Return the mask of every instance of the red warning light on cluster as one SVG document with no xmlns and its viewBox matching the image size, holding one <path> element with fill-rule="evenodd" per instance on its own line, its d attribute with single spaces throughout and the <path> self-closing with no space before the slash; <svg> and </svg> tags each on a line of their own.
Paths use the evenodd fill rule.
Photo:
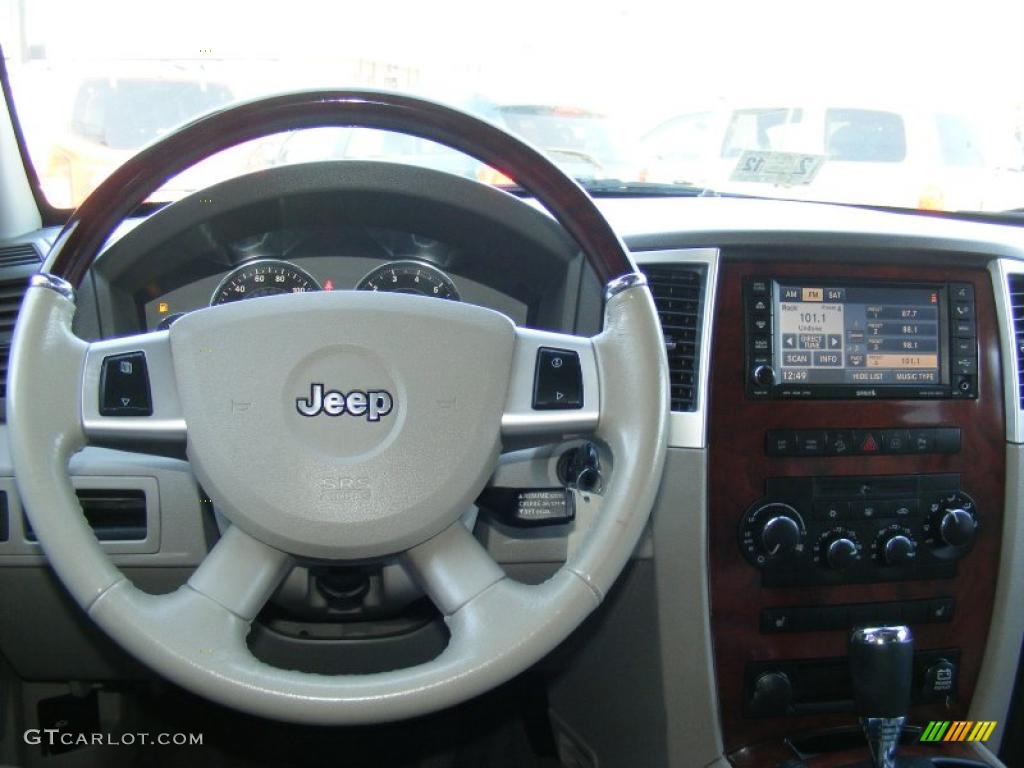
<svg viewBox="0 0 1024 768">
<path fill-rule="evenodd" d="M 328 291 L 333 291 L 334 289 L 333 280 L 327 279 L 323 284 L 323 290 Z"/>
</svg>

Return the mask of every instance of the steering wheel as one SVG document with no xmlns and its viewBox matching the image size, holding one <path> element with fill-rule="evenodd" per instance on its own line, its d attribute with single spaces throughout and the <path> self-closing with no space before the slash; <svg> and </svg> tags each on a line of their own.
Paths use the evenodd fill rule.
<svg viewBox="0 0 1024 768">
<path fill-rule="evenodd" d="M 262 99 L 200 118 L 139 153 L 104 182 L 74 214 L 26 294 L 13 340 L 7 402 L 10 444 L 19 491 L 34 530 L 60 580 L 91 618 L 130 653 L 175 683 L 225 705 L 272 719 L 315 724 L 375 723 L 419 715 L 466 700 L 524 671 L 556 646 L 599 605 L 638 543 L 658 489 L 666 452 L 668 381 L 662 334 L 650 293 L 622 244 L 585 192 L 540 153 L 487 122 L 425 100 L 373 91 L 319 91 Z M 604 330 L 592 338 L 517 328 L 507 317 L 486 308 L 411 295 L 342 291 L 276 296 L 194 311 L 163 331 L 87 343 L 73 335 L 74 291 L 116 225 L 169 178 L 215 151 L 283 130 L 323 126 L 353 126 L 392 130 L 440 142 L 498 168 L 533 194 L 576 241 L 606 289 Z M 365 560 L 395 555 L 444 615 L 451 637 L 442 654 L 419 666 L 361 675 L 323 675 L 277 668 L 256 660 L 245 644 L 251 623 L 295 562 Z M 197 479 L 231 524 L 184 586 L 167 595 L 144 594 L 115 568 L 87 525 L 69 479 L 68 458 L 91 441 L 137 450 L 139 446 L 183 446 Z M 614 460 L 600 514 L 565 564 L 546 582 L 530 586 L 510 580 L 460 520 L 495 469 L 504 438 L 552 439 L 588 434 L 604 444 Z M 152 406 L 150 414 L 106 415 L 100 405 L 102 373 L 113 357 L 142 352 L 124 360 L 145 363 Z M 581 408 L 534 408 L 534 383 L 542 349 L 562 350 L 571 366 L 577 358 L 583 393 Z M 349 481 L 359 494 L 324 493 L 326 478 L 331 488 Z"/>
</svg>

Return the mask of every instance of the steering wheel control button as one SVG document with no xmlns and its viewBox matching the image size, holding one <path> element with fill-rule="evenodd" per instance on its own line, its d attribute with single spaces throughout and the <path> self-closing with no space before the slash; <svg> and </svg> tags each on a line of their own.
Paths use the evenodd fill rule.
<svg viewBox="0 0 1024 768">
<path fill-rule="evenodd" d="M 99 411 L 102 416 L 122 417 L 137 416 L 151 416 L 153 412 L 149 380 L 145 353 L 140 351 L 103 358 L 101 371 Z"/>
<path fill-rule="evenodd" d="M 581 366 L 578 354 L 574 351 L 544 347 L 538 348 L 532 406 L 536 410 L 579 409 L 583 407 L 583 390 Z"/>
</svg>

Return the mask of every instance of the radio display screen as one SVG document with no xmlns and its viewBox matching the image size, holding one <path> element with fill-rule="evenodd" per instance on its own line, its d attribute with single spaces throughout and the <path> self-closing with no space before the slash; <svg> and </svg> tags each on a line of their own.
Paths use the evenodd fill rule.
<svg viewBox="0 0 1024 768">
<path fill-rule="evenodd" d="M 926 386 L 947 384 L 946 343 L 946 299 L 944 287 L 788 284 L 778 280 L 774 286 L 774 355 L 780 385 L 901 386 Z"/>
</svg>

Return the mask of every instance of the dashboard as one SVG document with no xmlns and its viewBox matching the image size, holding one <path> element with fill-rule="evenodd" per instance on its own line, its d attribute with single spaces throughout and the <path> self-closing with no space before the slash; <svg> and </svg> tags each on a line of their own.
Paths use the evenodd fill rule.
<svg viewBox="0 0 1024 768">
<path fill-rule="evenodd" d="M 1023 505 L 1021 411 L 1012 276 L 1024 272 L 1024 241 L 1015 228 L 821 205 L 754 200 L 702 199 L 602 200 L 600 205 L 650 280 L 666 338 L 672 379 L 670 450 L 662 491 L 628 584 L 610 598 L 605 633 L 626 622 L 615 645 L 633 650 L 617 669 L 582 653 L 576 681 L 616 680 L 627 703 L 636 681 L 655 676 L 670 717 L 634 723 L 676 750 L 675 764 L 707 764 L 723 753 L 737 765 L 764 765 L 784 742 L 850 725 L 852 700 L 845 658 L 849 628 L 866 623 L 909 623 L 917 640 L 911 721 L 992 719 L 991 706 L 1008 706 L 1024 617 L 1011 590 L 1024 580 L 1024 536 L 1015 514 Z M 490 307 L 520 324 L 591 335 L 600 325 L 603 288 L 571 247 L 549 233 L 510 243 L 502 231 L 470 224 L 454 206 L 426 212 L 377 200 L 369 223 L 333 202 L 326 217 L 279 205 L 267 227 L 267 210 L 249 206 L 144 242 L 124 235 L 100 258 L 82 295 L 75 330 L 86 339 L 165 327 L 181 314 L 273 293 L 325 290 L 399 290 Z M 103 542 L 121 566 L 144 575 L 153 565 L 187 570 L 200 556 L 201 543 L 180 528 L 209 511 L 180 461 L 154 467 L 90 448 L 75 466 L 79 476 L 141 486 L 157 503 L 141 543 Z M 478 536 L 502 565 L 524 579 L 543 580 L 574 545 L 587 520 L 585 508 L 575 523 L 520 531 L 480 517 Z M 495 483 L 544 489 L 561 485 L 566 444 L 506 455 Z M 301 620 L 364 618 L 361 640 L 386 606 L 384 578 L 369 587 L 366 616 L 357 610 L 272 617 L 254 642 L 280 664 L 291 660 L 267 635 L 294 630 Z M 0 544 L 0 566 L 43 562 L 37 546 L 25 542 L 12 478 L 0 486 L 8 495 L 10 537 Z M 71 662 L 37 662 L 31 630 L 0 641 L 15 668 L 37 676 Z M 116 677 L 100 656 L 62 652 L 60 659 L 79 659 L 69 678 Z M 614 753 L 613 734 L 582 717 L 571 724 L 577 732 Z M 554 691 L 552 709 L 569 712 L 572 702 Z M 406 625 L 421 642 L 425 618 Z M 293 654 L 302 638 L 294 632 L 284 645 Z M 310 594 L 289 581 L 292 595 Z M 600 514 L 598 491 L 589 514 Z"/>
<path fill-rule="evenodd" d="M 519 324 L 525 324 L 531 307 L 522 300 L 458 272 L 461 263 L 479 263 L 480 255 L 416 233 L 389 229 L 316 226 L 261 232 L 231 241 L 215 243 L 216 260 L 202 254 L 162 281 L 149 281 L 136 297 L 146 330 L 165 329 L 183 314 L 208 306 L 278 294 L 327 290 L 362 290 L 410 293 L 448 300 L 465 301 L 502 312 Z M 235 265 L 225 270 L 225 262 Z"/>
</svg>

